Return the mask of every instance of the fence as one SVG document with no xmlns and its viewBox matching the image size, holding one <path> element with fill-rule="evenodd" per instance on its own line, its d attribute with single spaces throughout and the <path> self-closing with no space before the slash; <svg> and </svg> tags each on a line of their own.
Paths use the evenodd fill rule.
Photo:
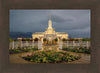
<svg viewBox="0 0 100 73">
<path fill-rule="evenodd" d="M 12 41 L 14 42 L 10 42 L 9 45 L 9 49 L 19 49 L 20 48 L 21 49 L 22 48 L 24 49 L 29 48 L 27 49 L 31 48 L 29 49 L 36 47 L 38 48 L 38 42 L 28 41 Z"/>
<path fill-rule="evenodd" d="M 90 47 L 90 41 L 65 41 L 65 43 L 64 41 L 62 45 L 64 49 L 65 48 L 69 48 L 68 47 L 74 48 L 78 48 L 81 47 L 89 49 Z"/>
<path fill-rule="evenodd" d="M 14 42 L 10 42 L 9 45 L 9 49 L 16 49 L 21 48 L 25 49 L 26 48 L 30 48 L 30 49 L 35 47 L 40 48 L 42 47 L 42 43 L 38 41 L 37 42 L 29 41 L 12 41 Z M 90 46 L 90 41 L 66 41 L 61 43 L 59 42 L 58 46 L 59 44 L 59 48 L 66 48 L 70 47 L 75 48 L 84 47 L 88 49 Z"/>
</svg>

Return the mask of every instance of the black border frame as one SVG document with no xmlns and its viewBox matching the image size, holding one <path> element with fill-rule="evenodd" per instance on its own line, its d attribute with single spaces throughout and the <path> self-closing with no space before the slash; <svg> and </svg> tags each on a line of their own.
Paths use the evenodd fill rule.
<svg viewBox="0 0 100 73">
<path fill-rule="evenodd" d="M 100 63 L 99 65 L 100 57 L 99 59 L 100 53 L 99 45 L 100 35 L 100 30 L 99 32 L 100 26 L 100 8 L 99 0 L 0 0 L 0 35 L 1 33 L 0 38 L 0 73 L 98 73 L 100 72 L 99 67 L 100 69 Z M 91 63 L 89 64 L 10 64 L 9 61 L 9 49 L 8 51 L 9 43 L 9 13 L 9 9 L 90 9 L 91 11 Z"/>
</svg>

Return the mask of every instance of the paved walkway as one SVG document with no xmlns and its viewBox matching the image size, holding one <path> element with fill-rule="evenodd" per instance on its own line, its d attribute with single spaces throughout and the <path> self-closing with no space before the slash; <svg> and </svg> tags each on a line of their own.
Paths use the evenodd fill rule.
<svg viewBox="0 0 100 73">
<path fill-rule="evenodd" d="M 90 54 L 78 53 L 68 51 L 66 52 L 75 56 L 79 56 L 82 57 L 78 60 L 71 62 L 69 63 L 72 63 L 77 64 L 75 63 L 82 64 L 89 64 L 90 62 Z"/>
<path fill-rule="evenodd" d="M 53 50 L 58 51 L 59 49 L 59 45 L 43 45 L 43 49 L 46 50 Z"/>
<path fill-rule="evenodd" d="M 31 53 L 33 52 L 26 52 L 24 53 L 12 54 L 9 55 L 9 62 L 12 63 L 19 63 L 17 64 L 22 63 L 33 63 L 28 61 L 27 61 L 22 58 L 23 57 L 29 55 L 33 54 Z"/>
<path fill-rule="evenodd" d="M 20 64 L 25 63 L 32 63 L 34 62 L 27 61 L 22 58 L 23 57 L 29 55 L 30 55 L 34 52 L 26 52 L 24 53 L 15 54 L 11 54 L 10 53 L 9 58 L 10 63 L 16 63 Z M 83 63 L 87 64 L 90 63 L 90 55 L 89 54 L 77 53 L 67 51 L 69 53 L 76 56 L 78 56 L 82 57 L 78 60 L 71 62 L 69 63 L 72 63 L 77 64 L 75 63 L 81 64 L 85 64 Z M 65 52 L 66 52 L 66 51 L 62 51 Z"/>
</svg>

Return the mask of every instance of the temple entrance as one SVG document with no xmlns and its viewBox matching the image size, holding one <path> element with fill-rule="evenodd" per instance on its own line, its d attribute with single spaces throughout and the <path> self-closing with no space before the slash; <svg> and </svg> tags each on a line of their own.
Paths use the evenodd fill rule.
<svg viewBox="0 0 100 73">
<path fill-rule="evenodd" d="M 43 39 L 44 43 L 43 46 L 43 50 L 54 50 L 58 51 L 59 50 L 59 46 L 57 42 L 58 42 L 58 39 L 51 36 L 48 37 Z"/>
<path fill-rule="evenodd" d="M 49 45 L 53 44 L 52 43 L 52 37 L 50 35 L 48 42 Z"/>
<path fill-rule="evenodd" d="M 58 44 L 58 41 L 54 40 L 56 39 L 48 40 L 45 39 L 43 42 L 44 45 L 54 45 Z"/>
<path fill-rule="evenodd" d="M 52 45 L 52 41 L 50 39 L 48 42 L 49 45 Z"/>
</svg>

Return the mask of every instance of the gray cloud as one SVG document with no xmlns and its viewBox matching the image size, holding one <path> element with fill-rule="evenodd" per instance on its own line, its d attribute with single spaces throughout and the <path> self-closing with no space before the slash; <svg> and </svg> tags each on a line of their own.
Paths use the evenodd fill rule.
<svg viewBox="0 0 100 73">
<path fill-rule="evenodd" d="M 54 27 L 56 31 L 58 31 L 72 33 L 72 32 L 75 33 L 73 32 L 78 33 L 86 33 L 90 34 L 90 10 L 10 10 L 10 32 L 42 32 L 46 30 L 44 29 L 48 27 L 49 14 L 51 14 L 51 18 L 53 23 L 53 29 Z"/>
<path fill-rule="evenodd" d="M 54 15 L 53 14 L 52 19 L 53 21 L 57 23 L 59 23 L 70 22 L 74 20 L 70 18 L 66 18 L 66 20 L 63 16 L 62 19 L 60 16 Z"/>
</svg>

